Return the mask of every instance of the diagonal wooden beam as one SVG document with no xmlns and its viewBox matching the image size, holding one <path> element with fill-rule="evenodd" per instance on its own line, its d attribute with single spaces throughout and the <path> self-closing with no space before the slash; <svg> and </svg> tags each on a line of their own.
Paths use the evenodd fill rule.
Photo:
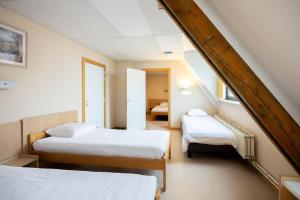
<svg viewBox="0 0 300 200">
<path fill-rule="evenodd" d="M 241 102 L 242 104 L 273 142 L 286 157 L 297 171 L 300 172 L 300 130 L 299 126 L 263 83 L 232 47 L 193 0 L 159 0 L 166 10 L 198 50 L 207 60 L 218 75 L 231 89 Z"/>
</svg>

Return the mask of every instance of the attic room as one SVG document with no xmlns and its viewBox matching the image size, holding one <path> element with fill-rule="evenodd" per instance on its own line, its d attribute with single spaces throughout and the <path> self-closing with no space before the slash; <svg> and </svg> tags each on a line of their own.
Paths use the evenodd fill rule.
<svg viewBox="0 0 300 200">
<path fill-rule="evenodd" d="M 264 1 L 170 0 L 128 0 L 124 1 L 110 0 L 0 0 L 0 199 L 9 200 L 65 199 L 156 200 L 198 199 L 217 200 L 279 199 L 283 200 L 300 199 L 300 96 L 298 89 L 300 85 L 299 75 L 300 17 L 300 2 L 293 0 Z"/>
</svg>

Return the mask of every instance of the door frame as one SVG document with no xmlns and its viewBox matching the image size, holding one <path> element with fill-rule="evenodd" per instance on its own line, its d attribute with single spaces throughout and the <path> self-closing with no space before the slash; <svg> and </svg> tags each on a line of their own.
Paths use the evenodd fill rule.
<svg viewBox="0 0 300 200">
<path fill-rule="evenodd" d="M 147 72 L 167 72 L 168 80 L 168 129 L 171 129 L 171 68 L 167 68 L 168 67 L 164 68 L 145 68 L 143 69 L 146 73 L 147 76 Z"/>
<path fill-rule="evenodd" d="M 85 87 L 86 83 L 85 78 L 85 64 L 87 63 L 92 64 L 99 67 L 104 69 L 104 127 L 106 127 L 106 65 L 95 61 L 87 58 L 86 57 L 82 57 L 82 122 L 85 122 L 86 118 L 85 101 Z"/>
</svg>

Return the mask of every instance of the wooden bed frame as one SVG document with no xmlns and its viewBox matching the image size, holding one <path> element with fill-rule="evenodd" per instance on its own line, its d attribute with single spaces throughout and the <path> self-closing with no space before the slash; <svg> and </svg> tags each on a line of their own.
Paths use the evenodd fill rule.
<svg viewBox="0 0 300 200">
<path fill-rule="evenodd" d="M 156 116 L 168 116 L 168 112 L 154 112 L 150 111 L 156 106 L 161 104 L 160 103 L 164 102 L 168 102 L 168 100 L 166 99 L 148 99 L 148 107 L 150 114 L 151 120 L 154 120 Z"/>
<path fill-rule="evenodd" d="M 42 124 L 44 123 L 49 125 L 48 119 L 51 119 L 51 115 L 46 115 L 48 116 L 32 118 L 23 120 L 23 134 L 26 134 L 28 138 L 28 151 L 30 154 L 39 155 L 39 160 L 45 162 L 64 163 L 73 164 L 92 165 L 104 167 L 110 167 L 126 169 L 137 169 L 158 170 L 162 170 L 163 174 L 163 182 L 162 191 L 166 191 L 166 172 L 167 160 L 171 158 L 171 142 L 168 146 L 164 155 L 161 159 L 148 159 L 144 158 L 124 157 L 114 156 L 110 157 L 106 156 L 82 155 L 65 153 L 61 153 L 39 152 L 33 150 L 33 143 L 38 140 L 49 136 L 43 131 L 51 127 L 44 127 Z M 59 113 L 53 115 L 59 115 L 61 119 L 65 119 L 63 116 L 67 113 Z M 39 126 L 39 133 L 34 133 L 30 130 L 37 130 L 35 126 Z M 61 120 L 64 122 L 55 125 L 66 123 L 66 120 Z M 24 132 L 24 127 L 27 127 L 27 132 Z M 38 125 L 33 122 L 37 119 Z M 73 122 L 72 118 L 70 122 Z M 29 128 L 30 125 L 33 128 Z"/>
</svg>

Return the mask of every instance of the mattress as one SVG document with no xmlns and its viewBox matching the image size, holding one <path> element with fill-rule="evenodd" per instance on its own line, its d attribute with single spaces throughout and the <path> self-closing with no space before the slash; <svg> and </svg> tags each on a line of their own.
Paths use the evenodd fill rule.
<svg viewBox="0 0 300 200">
<path fill-rule="evenodd" d="M 154 200 L 156 191 L 156 177 L 131 174 L 126 174 L 103 172 L 72 171 L 70 170 L 44 169 L 0 166 L 0 199 L 3 200 L 55 200 L 83 200 L 87 199 L 92 200 Z"/>
<path fill-rule="evenodd" d="M 182 140 L 182 148 L 183 152 L 187 151 L 189 143 L 197 143 L 213 145 L 231 145 L 237 149 L 237 139 L 235 135 L 232 130 L 231 130 L 212 116 L 202 117 L 192 117 L 185 114 L 182 118 L 182 129 L 183 133 Z"/>
<path fill-rule="evenodd" d="M 168 146 L 169 142 L 169 132 L 165 131 L 149 130 L 121 130 L 97 128 L 92 131 L 81 136 L 69 138 L 63 137 L 49 137 L 36 141 L 33 145 L 33 150 L 41 152 L 66 153 L 83 155 L 108 156 L 135 157 L 140 158 L 159 159 L 163 157 Z"/>
<path fill-rule="evenodd" d="M 156 112 L 166 112 L 167 114 L 168 110 L 168 106 L 163 106 L 157 105 L 159 106 L 156 106 L 150 111 L 155 113 Z"/>
</svg>

